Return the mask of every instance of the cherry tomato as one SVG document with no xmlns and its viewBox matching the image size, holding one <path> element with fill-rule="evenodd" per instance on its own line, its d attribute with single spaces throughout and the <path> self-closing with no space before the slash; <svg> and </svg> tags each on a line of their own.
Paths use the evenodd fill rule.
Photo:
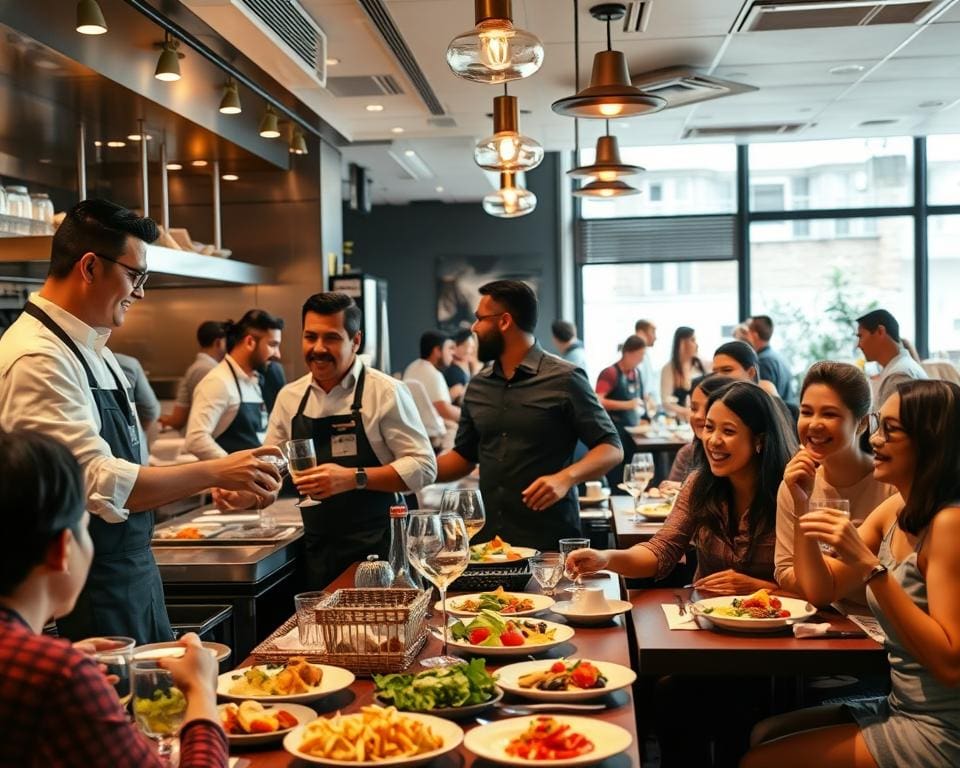
<svg viewBox="0 0 960 768">
<path fill-rule="evenodd" d="M 515 630 L 510 630 L 500 634 L 500 641 L 503 646 L 520 646 L 524 644 L 524 638 L 522 634 Z"/>
<path fill-rule="evenodd" d="M 550 671 L 554 673 L 562 673 L 566 671 L 566 665 L 561 661 L 557 661 L 551 666 Z"/>
<path fill-rule="evenodd" d="M 782 610 L 778 610 L 777 616 L 783 618 L 789 617 L 791 615 L 789 611 L 780 609 Z"/>
<path fill-rule="evenodd" d="M 782 605 L 781 601 L 776 597 L 770 597 L 770 606 L 773 608 L 778 610 L 781 609 Z"/>
<path fill-rule="evenodd" d="M 481 643 L 489 637 L 491 633 L 489 629 L 484 627 L 480 627 L 470 631 L 469 636 L 469 640 L 470 644 L 477 645 Z"/>
</svg>

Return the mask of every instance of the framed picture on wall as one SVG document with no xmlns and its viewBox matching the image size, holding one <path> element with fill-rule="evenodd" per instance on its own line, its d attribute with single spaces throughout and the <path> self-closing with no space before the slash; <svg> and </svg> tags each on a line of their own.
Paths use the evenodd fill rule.
<svg viewBox="0 0 960 768">
<path fill-rule="evenodd" d="M 448 333 L 472 326 L 475 318 L 475 310 L 480 299 L 479 288 L 489 282 L 502 279 L 519 280 L 526 283 L 538 294 L 541 274 L 538 267 L 524 265 L 531 261 L 522 256 L 506 255 L 502 256 L 476 256 L 439 258 L 437 265 L 437 328 Z"/>
</svg>

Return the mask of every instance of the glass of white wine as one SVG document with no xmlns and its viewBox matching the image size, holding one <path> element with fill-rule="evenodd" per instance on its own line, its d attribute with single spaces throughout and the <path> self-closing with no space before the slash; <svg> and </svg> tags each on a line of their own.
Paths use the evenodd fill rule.
<svg viewBox="0 0 960 768">
<path fill-rule="evenodd" d="M 624 485 L 634 500 L 634 511 L 633 522 L 639 522 L 641 518 L 638 507 L 643 494 L 653 479 L 655 472 L 653 457 L 651 453 L 637 453 L 633 455 L 630 465 L 624 465 Z"/>
<path fill-rule="evenodd" d="M 120 636 L 94 638 L 101 649 L 94 654 L 94 659 L 102 668 L 108 679 L 114 686 L 122 706 L 126 707 L 132 696 L 131 690 L 130 667 L 136 642 L 135 638 Z"/>
<path fill-rule="evenodd" d="M 138 660 L 131 663 L 131 682 L 133 697 L 132 706 L 135 720 L 144 734 L 158 743 L 158 755 L 168 765 L 172 765 L 173 741 L 185 719 L 187 706 L 186 696 L 175 684 L 171 672 L 160 667 L 156 660 Z"/>
<path fill-rule="evenodd" d="M 448 489 L 443 492 L 440 508 L 440 512 L 450 512 L 459 514 L 464 520 L 468 536 L 470 540 L 483 528 L 486 520 L 484 507 L 481 494 L 478 489 Z"/>
<path fill-rule="evenodd" d="M 441 655 L 420 660 L 423 667 L 437 667 L 460 663 L 460 659 L 448 655 L 448 634 L 446 600 L 446 588 L 463 573 L 469 563 L 469 539 L 463 518 L 459 514 L 425 510 L 419 510 L 410 512 L 407 531 L 407 549 L 411 564 L 439 589 L 443 627 L 443 646 Z"/>
<path fill-rule="evenodd" d="M 317 466 L 317 460 L 313 438 L 307 439 L 295 439 L 284 442 L 283 451 L 287 459 L 287 468 L 294 482 L 299 475 Z M 296 506 L 302 508 L 320 505 L 320 501 L 313 499 L 302 493 Z"/>
</svg>

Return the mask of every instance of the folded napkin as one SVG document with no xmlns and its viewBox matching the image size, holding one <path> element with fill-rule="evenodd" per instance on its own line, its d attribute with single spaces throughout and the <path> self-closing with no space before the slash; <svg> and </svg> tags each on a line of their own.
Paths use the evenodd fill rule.
<svg viewBox="0 0 960 768">
<path fill-rule="evenodd" d="M 821 623 L 801 622 L 793 625 L 792 628 L 794 636 L 799 639 L 824 636 L 830 631 L 832 625 L 828 622 Z"/>
<path fill-rule="evenodd" d="M 881 645 L 885 643 L 886 637 L 884 632 L 876 618 L 871 615 L 867 615 L 847 614 L 847 618 L 849 619 L 861 629 L 872 639 Z"/>
<path fill-rule="evenodd" d="M 700 628 L 689 608 L 687 608 L 685 615 L 680 615 L 678 604 L 661 604 L 661 607 L 666 617 L 669 629 L 672 630 L 699 630 Z"/>
<path fill-rule="evenodd" d="M 275 640 L 275 646 L 279 649 L 285 651 L 290 651 L 306 653 L 310 650 L 316 649 L 306 649 L 300 644 L 299 633 L 299 628 L 295 625 L 290 631 Z"/>
</svg>

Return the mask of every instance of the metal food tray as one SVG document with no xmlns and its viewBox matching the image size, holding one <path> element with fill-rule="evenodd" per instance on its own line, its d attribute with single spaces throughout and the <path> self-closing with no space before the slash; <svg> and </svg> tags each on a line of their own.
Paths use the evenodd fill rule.
<svg viewBox="0 0 960 768">
<path fill-rule="evenodd" d="M 531 573 L 528 560 L 514 566 L 495 567 L 486 567 L 473 569 L 469 568 L 447 588 L 449 592 L 481 592 L 492 591 L 501 586 L 510 591 L 522 591 L 528 583 L 531 577 Z"/>
<path fill-rule="evenodd" d="M 167 538 L 156 535 L 160 531 L 172 528 L 196 527 L 202 530 L 205 523 L 209 526 L 214 522 L 200 520 L 187 522 L 171 521 L 156 527 L 151 544 L 157 546 L 186 546 L 209 545 L 225 546 L 271 544 L 275 544 L 290 537 L 296 532 L 296 528 L 291 526 L 279 526 L 265 529 L 257 525 L 238 523 L 219 524 L 223 527 L 216 532 L 198 539 L 184 538 Z"/>
</svg>

